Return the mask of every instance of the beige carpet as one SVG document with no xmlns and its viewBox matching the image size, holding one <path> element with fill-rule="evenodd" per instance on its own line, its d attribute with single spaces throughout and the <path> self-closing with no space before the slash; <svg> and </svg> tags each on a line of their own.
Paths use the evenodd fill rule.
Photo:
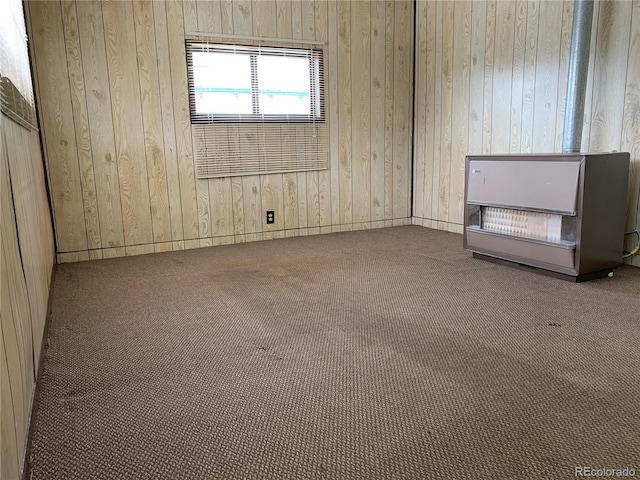
<svg viewBox="0 0 640 480">
<path fill-rule="evenodd" d="M 385 229 L 280 240 L 57 266 L 50 328 L 35 415 L 27 478 L 37 480 L 146 479 L 573 479 L 576 466 L 640 469 L 640 269 L 620 267 L 613 278 L 575 284 L 474 259 L 461 248 L 462 236 L 415 227 Z"/>
</svg>

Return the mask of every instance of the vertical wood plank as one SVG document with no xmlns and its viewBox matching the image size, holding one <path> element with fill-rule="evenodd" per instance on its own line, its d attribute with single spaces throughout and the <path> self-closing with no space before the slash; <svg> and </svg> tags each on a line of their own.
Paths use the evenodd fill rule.
<svg viewBox="0 0 640 480">
<path fill-rule="evenodd" d="M 158 67 L 158 60 L 156 52 L 156 42 L 152 3 L 148 0 L 134 0 L 133 4 L 140 88 L 145 151 L 147 166 L 153 237 L 153 242 L 162 242 L 172 240 L 171 223 L 166 175 L 166 168 L 164 155 L 163 134 Z"/>
<path fill-rule="evenodd" d="M 448 221 L 451 223 L 462 224 L 464 200 L 464 179 L 465 157 L 467 152 L 468 130 L 469 104 L 470 61 L 471 39 L 472 6 L 470 2 L 455 2 L 454 21 L 454 30 L 456 34 L 454 40 L 453 88 L 452 121 L 452 151 L 450 171 L 451 183 L 449 202 L 450 207 Z"/>
<path fill-rule="evenodd" d="M 625 101 L 623 117 L 621 150 L 630 152 L 631 160 L 627 206 L 626 231 L 640 230 L 640 1 L 633 2 L 633 9 L 631 15 L 632 20 L 630 29 Z M 640 267 L 640 255 L 635 255 L 629 262 Z M 634 246 L 634 238 L 627 238 L 626 248 L 630 251 Z"/>
<path fill-rule="evenodd" d="M 183 239 L 184 235 L 182 213 L 182 202 L 180 188 L 180 178 L 177 153 L 174 110 L 171 76 L 171 60 L 169 52 L 169 41 L 168 36 L 167 13 L 164 2 L 152 2 L 156 41 L 156 50 L 158 66 L 159 89 L 163 138 L 163 147 L 165 162 L 167 186 L 171 231 L 171 239 L 175 241 Z"/>
<path fill-rule="evenodd" d="M 319 181 L 319 173 L 315 171 L 298 174 L 298 183 L 306 182 L 306 196 L 307 214 L 306 219 L 308 227 L 318 227 L 320 223 Z M 302 0 L 301 4 L 302 28 L 302 38 L 305 40 L 316 40 L 315 7 L 315 0 Z"/>
<path fill-rule="evenodd" d="M 632 2 L 605 2 L 600 5 L 597 33 L 598 32 L 596 48 L 592 117 L 589 150 L 597 152 L 616 150 L 620 149 L 622 125 L 622 114 L 624 107 L 624 102 L 630 34 L 630 22 L 632 15 Z M 610 72 L 617 72 L 613 76 Z"/>
<path fill-rule="evenodd" d="M 441 121 L 440 165 L 439 206 L 438 219 L 442 221 L 448 221 L 450 208 L 449 201 L 449 196 L 451 184 L 452 127 L 453 81 L 454 15 L 454 2 L 443 2 L 442 29 L 442 71 L 440 79 L 441 83 L 442 114 Z"/>
<path fill-rule="evenodd" d="M 221 28 L 223 34 L 233 34 L 233 0 L 220 0 L 221 22 Z"/>
<path fill-rule="evenodd" d="M 212 225 L 210 206 L 210 181 L 207 179 L 201 179 L 195 178 L 195 186 L 197 202 L 198 232 L 198 238 L 204 238 L 211 237 L 212 233 Z M 197 1 L 193 0 L 188 0 L 183 2 L 184 26 L 185 33 L 190 32 L 198 31 L 198 27 L 199 21 L 197 9 Z M 193 134 L 189 118 L 189 124 L 183 123 L 183 127 L 185 130 L 185 134 L 189 133 L 188 140 L 192 163 L 193 161 Z M 187 121 L 184 118 L 182 122 Z"/>
<path fill-rule="evenodd" d="M 199 212 L 199 208 L 206 207 L 199 200 L 196 193 L 196 184 L 194 167 L 187 83 L 185 63 L 184 24 L 182 8 L 178 2 L 166 2 L 169 52 L 174 118 L 176 141 L 176 147 L 182 212 L 183 236 L 185 240 L 199 238 L 201 226 L 200 220 L 204 221 L 204 211 Z"/>
<path fill-rule="evenodd" d="M 441 79 L 442 75 L 443 49 L 442 45 L 443 29 L 443 2 L 436 2 L 434 10 L 435 24 L 435 47 L 433 76 L 434 86 L 434 112 L 433 123 L 434 139 L 432 147 L 433 151 L 433 183 L 431 205 L 431 217 L 434 221 L 439 218 L 440 204 L 441 140 L 442 100 L 442 84 Z"/>
<path fill-rule="evenodd" d="M 370 37 L 370 5 L 366 0 L 352 3 L 351 22 L 351 34 L 356 41 L 352 42 L 351 55 L 352 103 L 351 153 L 353 188 L 353 223 L 370 221 L 371 201 L 371 134 L 370 130 L 371 116 L 370 112 L 371 102 L 370 72 L 371 68 Z"/>
<path fill-rule="evenodd" d="M 328 61 L 325 61 L 325 84 L 327 114 L 329 118 L 329 131 L 331 199 L 331 225 L 338 225 L 340 221 L 340 169 L 339 136 L 340 120 L 339 116 L 338 65 L 338 11 L 337 2 L 328 2 Z"/>
<path fill-rule="evenodd" d="M 484 78 L 485 52 L 485 42 L 487 22 L 487 2 L 473 2 L 472 25 L 471 56 L 470 81 L 470 99 L 468 153 L 470 154 L 477 155 L 482 153 L 483 138 Z"/>
<path fill-rule="evenodd" d="M 385 157 L 384 153 L 385 147 L 385 90 L 386 86 L 385 51 L 386 32 L 385 19 L 385 3 L 381 1 L 371 1 L 371 44 L 369 53 L 371 60 L 370 90 L 371 94 L 370 108 L 371 116 L 371 142 L 370 167 L 371 171 L 370 182 L 371 199 L 370 204 L 370 219 L 375 220 L 384 220 L 384 171 Z M 419 6 L 424 5 L 420 2 Z"/>
<path fill-rule="evenodd" d="M 573 2 L 567 1 L 563 3 L 561 41 L 559 55 L 559 72 L 558 79 L 556 119 L 554 147 L 554 151 L 561 152 L 564 127 L 564 113 L 565 115 L 567 85 L 570 49 L 572 31 L 573 9 Z"/>
<path fill-rule="evenodd" d="M 391 0 L 386 2 L 385 7 L 385 109 L 385 178 L 384 211 L 385 220 L 390 222 L 386 224 L 390 226 L 393 216 L 394 174 L 394 140 L 393 136 L 394 128 L 394 112 L 395 72 L 395 14 L 395 1 Z"/>
<path fill-rule="evenodd" d="M 51 186 L 57 244 L 60 251 L 83 250 L 87 248 L 87 241 L 78 158 L 75 146 L 75 137 L 69 79 L 67 70 L 61 8 L 60 3 L 46 2 L 30 2 L 29 6 L 33 28 L 32 40 L 39 73 L 38 90 L 41 96 L 40 101 L 49 107 L 40 111 L 42 124 L 46 130 L 43 141 Z"/>
<path fill-rule="evenodd" d="M 269 174 L 260 176 L 261 208 L 261 216 L 266 215 L 266 211 L 273 211 L 275 216 L 275 220 L 273 224 L 266 224 L 264 218 L 261 218 L 262 231 L 282 230 L 285 226 L 284 200 L 283 189 L 283 174 Z M 276 0 L 253 0 L 252 7 L 253 31 L 253 35 L 261 37 L 277 37 L 278 33 L 278 14 Z"/>
<path fill-rule="evenodd" d="M 426 88 L 426 110 L 425 114 L 427 125 L 426 129 L 422 129 L 418 126 L 418 130 L 426 130 L 424 143 L 425 143 L 424 189 L 423 202 L 423 210 L 424 218 L 430 219 L 429 223 L 434 217 L 433 203 L 434 187 L 435 182 L 434 169 L 435 159 L 433 146 L 435 142 L 435 106 L 436 98 L 435 94 L 436 82 L 435 72 L 436 56 L 436 5 L 429 2 L 426 7 L 426 62 L 425 66 Z"/>
<path fill-rule="evenodd" d="M 149 192 L 142 126 L 142 116 L 140 106 L 140 94 L 136 54 L 136 44 L 134 36 L 132 2 L 104 1 L 103 6 L 103 17 L 105 33 L 109 80 L 111 89 L 112 110 L 122 206 L 123 210 L 125 245 L 132 245 L 150 243 L 153 238 Z"/>
<path fill-rule="evenodd" d="M 287 229 L 297 228 L 299 220 L 298 206 L 297 173 L 284 173 L 282 177 L 283 211 L 284 228 Z M 277 0 L 276 7 L 276 31 L 278 38 L 287 39 L 293 38 L 292 29 L 292 9 L 291 0 Z M 281 128 L 282 140 L 282 144 L 286 144 L 289 138 L 291 129 L 287 128 Z"/>
<path fill-rule="evenodd" d="M 340 197 L 340 213 L 339 220 L 340 224 L 351 224 L 353 220 L 353 196 L 352 183 L 351 134 L 352 116 L 351 79 L 351 2 L 340 1 L 338 5 L 338 73 L 339 113 L 340 120 L 339 141 Z"/>
<path fill-rule="evenodd" d="M 328 169 L 317 172 L 318 180 L 319 223 L 320 226 L 330 226 L 332 213 L 331 208 L 331 171 Z M 326 45 L 328 38 L 328 1 L 319 0 L 315 2 L 315 40 L 325 43 L 325 47 L 323 52 L 324 58 L 323 72 L 325 85 L 324 86 L 326 93 L 328 90 L 328 74 L 327 61 L 326 57 L 327 53 Z M 325 121 L 330 121 L 327 112 L 328 104 L 325 93 Z"/>
<path fill-rule="evenodd" d="M 95 177 L 96 193 L 101 236 L 102 248 L 124 246 L 124 232 L 119 181 L 116 156 L 111 105 L 111 97 L 108 74 L 105 40 L 102 15 L 102 8 L 100 2 L 76 2 L 76 6 L 85 86 L 85 91 L 90 92 L 86 97 L 87 111 L 91 143 L 92 161 Z"/>
<path fill-rule="evenodd" d="M 562 4 L 558 2 L 543 2 L 540 6 L 540 14 L 536 71 L 536 78 L 534 104 L 533 149 L 536 153 L 553 152 L 555 141 L 555 126 L 557 102 L 558 76 L 561 27 L 562 21 Z"/>
<path fill-rule="evenodd" d="M 75 2 L 66 1 L 61 2 L 62 10 L 63 29 L 66 49 L 67 68 L 69 77 L 75 136 L 75 144 L 78 157 L 80 178 L 81 182 L 87 243 L 88 248 L 101 248 L 101 241 L 96 190 L 92 159 L 92 152 L 85 92 L 84 85 L 84 73 L 82 67 L 76 9 Z"/>
<path fill-rule="evenodd" d="M 509 152 L 514 153 L 519 153 L 521 146 L 522 114 L 525 59 L 525 54 L 527 34 L 527 0 L 518 0 L 515 7 L 515 15 L 512 76 L 511 95 L 511 127 L 509 147 Z"/>
<path fill-rule="evenodd" d="M 520 147 L 520 151 L 524 153 L 531 153 L 533 150 L 533 129 L 535 100 L 536 67 L 539 24 L 539 2 L 530 0 L 527 4 L 527 18 L 525 52 L 522 103 L 521 140 Z"/>
<path fill-rule="evenodd" d="M 511 91 L 513 76 L 512 66 L 514 45 L 515 2 L 498 2 L 496 10 L 495 50 L 493 70 L 492 117 L 491 153 L 509 153 L 511 125 Z"/>
<path fill-rule="evenodd" d="M 484 87 L 483 136 L 483 148 L 482 153 L 487 154 L 491 153 L 492 133 L 493 80 L 495 47 L 496 21 L 496 0 L 491 0 L 487 2 L 486 17 L 486 36 L 485 40 Z"/>
<path fill-rule="evenodd" d="M 198 26 L 198 31 L 208 33 L 222 33 L 222 25 L 221 6 L 219 0 L 196 0 L 196 6 Z"/>
</svg>

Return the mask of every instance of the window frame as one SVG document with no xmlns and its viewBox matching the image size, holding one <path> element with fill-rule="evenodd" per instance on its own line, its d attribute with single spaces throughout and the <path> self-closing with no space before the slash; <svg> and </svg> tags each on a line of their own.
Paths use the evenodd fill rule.
<svg viewBox="0 0 640 480">
<path fill-rule="evenodd" d="M 210 42 L 192 39 L 186 39 L 187 75 L 191 124 L 204 124 L 221 122 L 228 123 L 325 123 L 325 86 L 324 63 L 324 50 L 316 46 L 289 46 L 257 45 L 234 43 Z M 197 113 L 196 108 L 195 90 L 192 52 L 213 52 L 227 53 L 232 52 L 250 56 L 250 65 L 252 106 L 253 114 L 231 114 Z M 302 114 L 259 114 L 259 99 L 257 57 L 260 55 L 271 55 L 283 58 L 292 57 L 310 58 L 312 63 L 309 70 L 310 74 L 310 111 L 308 115 Z"/>
</svg>

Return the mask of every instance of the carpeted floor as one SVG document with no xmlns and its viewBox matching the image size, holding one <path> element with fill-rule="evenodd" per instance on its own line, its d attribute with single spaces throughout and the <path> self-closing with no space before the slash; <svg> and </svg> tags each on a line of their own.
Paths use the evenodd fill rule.
<svg viewBox="0 0 640 480">
<path fill-rule="evenodd" d="M 613 278 L 577 284 L 476 260 L 461 248 L 462 236 L 418 227 L 393 228 L 288 239 L 57 266 L 49 331 L 35 414 L 27 477 L 36 480 L 143 479 L 574 479 L 576 466 L 640 469 L 640 269 L 620 267 Z"/>
</svg>

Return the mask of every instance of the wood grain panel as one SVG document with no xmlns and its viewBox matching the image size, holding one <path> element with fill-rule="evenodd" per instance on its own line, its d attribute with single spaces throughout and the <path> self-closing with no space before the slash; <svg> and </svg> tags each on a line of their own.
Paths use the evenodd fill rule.
<svg viewBox="0 0 640 480">
<path fill-rule="evenodd" d="M 38 54 L 38 90 L 40 94 L 40 102 L 47 107 L 40 109 L 40 119 L 44 127 L 43 138 L 45 149 L 45 157 L 49 165 L 49 174 L 58 249 L 64 251 L 88 249 L 82 194 L 82 190 L 77 151 L 75 147 L 75 137 L 69 78 L 66 66 L 66 53 L 62 20 L 61 5 L 56 2 L 29 2 L 29 8 L 32 20 L 32 41 Z"/>
<path fill-rule="evenodd" d="M 57 252 L 63 261 L 131 254 L 145 249 L 120 247 L 162 244 L 159 248 L 185 248 L 186 244 L 207 246 L 219 237 L 238 236 L 241 242 L 264 238 L 263 232 L 294 231 L 295 236 L 351 229 L 378 225 L 368 221 L 373 216 L 390 224 L 397 215 L 407 218 L 410 205 L 411 123 L 412 108 L 411 77 L 413 50 L 413 7 L 410 2 L 332 2 L 309 0 L 236 0 L 151 2 L 143 0 L 110 3 L 64 0 L 69 13 L 55 20 L 38 18 L 43 35 L 61 37 L 51 53 L 67 60 L 70 66 L 60 70 L 73 79 L 67 93 L 69 99 L 68 132 L 73 140 L 69 152 L 84 161 L 85 170 L 94 172 L 96 215 L 81 202 L 75 208 L 92 218 L 80 229 L 85 238 L 99 234 L 101 242 Z M 194 176 L 192 131 L 189 117 L 184 43 L 185 31 L 325 41 L 325 109 L 329 127 L 330 169 L 319 172 L 252 176 L 197 181 Z M 44 43 L 34 50 L 39 83 L 46 84 L 46 49 Z M 132 231 L 130 217 L 148 211 L 145 228 Z M 51 168 L 55 178 L 67 178 L 57 156 Z M 267 226 L 264 217 L 265 210 L 275 210 L 277 224 Z M 241 153 L 244 144 L 236 137 L 228 147 Z M 66 42 L 60 33 L 71 32 L 77 23 L 77 39 L 71 34 Z M 53 121 L 44 129 L 45 137 L 59 126 Z M 358 36 L 350 34 L 352 21 L 361 30 Z M 134 178 L 130 169 L 143 168 L 147 171 Z M 78 199 L 82 200 L 82 182 L 78 172 Z M 351 9 L 367 11 L 364 16 L 351 16 Z M 63 10 L 55 0 L 48 7 Z M 125 82 L 136 87 L 123 92 Z M 33 7 L 36 16 L 47 10 Z M 139 195 L 142 201 L 134 203 L 132 195 Z M 43 101 L 43 110 L 55 103 Z M 239 132 L 230 127 L 230 139 Z M 83 94 L 87 113 L 81 110 Z M 125 135 L 124 126 L 132 125 Z M 354 219 L 355 201 L 358 219 Z"/>
<path fill-rule="evenodd" d="M 461 119 L 468 119 L 469 111 L 470 55 L 471 39 L 472 6 L 470 2 L 461 2 L 456 5 L 454 16 L 454 30 L 457 34 L 454 39 L 454 48 L 453 71 L 456 72 L 453 77 L 453 89 L 452 118 Z M 449 222 L 461 224 L 462 220 L 461 212 L 464 199 L 464 158 L 467 152 L 468 130 L 468 122 L 464 121 L 452 122 L 452 152 L 450 169 L 451 175 L 451 185 L 449 197 Z"/>
<path fill-rule="evenodd" d="M 134 0 L 133 7 L 136 39 L 141 102 L 146 163 L 148 175 L 149 192 L 153 238 L 153 242 L 162 242 L 171 240 L 171 225 L 164 153 L 162 116 L 161 112 L 158 61 L 156 50 L 155 28 L 153 16 L 153 7 L 150 0 Z"/>
<path fill-rule="evenodd" d="M 93 169 L 95 177 L 95 184 L 100 227 L 101 244 L 104 249 L 124 245 L 124 228 L 122 216 L 121 200 L 116 156 L 111 105 L 111 96 L 107 68 L 106 49 L 101 6 L 100 2 L 77 2 L 76 7 L 85 86 L 87 107 Z M 55 170 L 55 165 L 50 167 Z"/>
<path fill-rule="evenodd" d="M 385 149 L 385 90 L 386 86 L 385 51 L 386 34 L 385 15 L 385 1 L 372 1 L 370 5 L 370 30 L 371 30 L 369 55 L 371 60 L 370 71 L 370 117 L 370 183 L 369 187 L 370 197 L 370 219 L 375 220 L 384 220 L 384 185 Z"/>
<path fill-rule="evenodd" d="M 351 51 L 351 3 L 342 1 L 338 3 L 338 64 L 337 71 L 338 75 L 339 109 L 340 126 L 339 133 L 339 173 L 340 206 L 339 224 L 351 224 L 353 217 L 352 161 L 352 141 L 351 136 L 352 114 Z"/>
<path fill-rule="evenodd" d="M 62 9 L 63 29 L 66 49 L 67 67 L 69 75 L 70 89 L 75 133 L 83 202 L 87 244 L 88 248 L 101 248 L 101 241 L 96 190 L 92 158 L 92 148 L 91 144 L 86 100 L 84 76 L 82 65 L 78 27 L 78 22 L 75 2 L 65 1 L 61 3 Z"/>
<path fill-rule="evenodd" d="M 416 72 L 417 85 L 415 105 L 419 108 L 414 117 L 416 135 L 433 135 L 422 148 L 417 138 L 414 153 L 415 197 L 424 199 L 422 207 L 416 206 L 413 223 L 453 231 L 461 231 L 456 219 L 461 218 L 462 208 L 453 192 L 462 185 L 464 174 L 461 169 L 445 168 L 448 162 L 469 153 L 540 152 L 558 151 L 561 146 L 573 6 L 572 2 L 535 1 L 499 2 L 473 2 L 472 11 L 470 71 L 468 78 L 463 57 L 457 47 L 464 43 L 466 31 L 460 18 L 466 18 L 464 2 L 453 2 L 454 34 L 452 50 L 447 4 L 440 2 L 419 2 L 417 24 L 425 30 L 417 32 L 416 45 L 420 52 L 425 48 L 426 35 L 427 67 L 418 57 Z M 637 125 L 638 83 L 638 0 L 631 2 L 596 2 L 586 97 L 583 149 L 592 151 L 627 150 L 631 152 L 632 167 L 627 208 L 627 230 L 638 229 L 638 202 L 639 192 L 637 143 L 640 135 Z M 453 79 L 451 117 L 453 132 L 452 154 L 449 158 L 448 113 L 449 108 L 447 67 L 451 62 Z M 456 131 L 462 122 L 468 125 L 468 143 L 456 139 Z M 469 89 L 469 112 L 462 108 L 460 90 Z M 447 188 L 450 192 L 447 206 L 442 204 Z M 431 75 L 437 79 L 431 91 Z M 627 239 L 627 249 L 631 248 L 632 239 Z M 640 263 L 637 257 L 627 262 Z M 425 105 L 427 114 L 419 111 Z M 434 46 L 431 54 L 430 41 Z"/>
<path fill-rule="evenodd" d="M 351 37 L 358 40 L 352 42 L 351 52 L 352 104 L 351 145 L 353 196 L 353 222 L 366 222 L 370 220 L 371 204 L 371 111 L 371 79 L 359 73 L 371 70 L 370 37 L 370 4 L 366 1 L 352 2 L 351 9 Z"/>
<path fill-rule="evenodd" d="M 562 4 L 558 2 L 541 2 L 540 10 L 536 72 L 536 81 L 534 91 L 533 151 L 539 153 L 547 153 L 554 151 L 557 99 L 559 72 L 559 63 L 562 18 Z"/>
<path fill-rule="evenodd" d="M 625 94 L 625 100 L 622 129 L 621 150 L 630 152 L 631 160 L 627 202 L 626 231 L 632 231 L 640 228 L 640 1 L 634 1 L 631 16 L 631 23 L 629 39 L 629 48 Z M 625 247 L 627 251 L 632 250 L 635 245 L 633 236 L 629 235 L 626 239 Z M 640 267 L 640 255 L 636 255 L 628 262 Z"/>
<path fill-rule="evenodd" d="M 632 2 L 604 2 L 599 4 L 600 8 L 597 29 L 597 36 L 594 79 L 594 86 L 589 147 L 593 152 L 620 150 L 627 69 L 629 57 L 630 28 L 632 15 Z M 613 76 L 610 72 L 617 72 Z"/>
<path fill-rule="evenodd" d="M 177 153 L 174 112 L 172 88 L 171 77 L 171 60 L 169 52 L 169 42 L 168 35 L 167 14 L 164 2 L 153 2 L 153 9 L 154 25 L 156 41 L 156 51 L 158 64 L 159 90 L 163 139 L 163 144 L 171 229 L 171 239 L 175 241 L 184 238 L 182 211 L 182 199 L 180 189 L 180 178 Z"/>
<path fill-rule="evenodd" d="M 496 17 L 495 52 L 493 64 L 492 101 L 492 120 L 491 151 L 497 153 L 508 153 L 510 145 L 511 121 L 511 102 L 512 84 L 515 72 L 512 65 L 514 52 L 515 10 L 516 2 L 497 2 Z"/>
<path fill-rule="evenodd" d="M 443 2 L 442 11 L 442 59 L 440 80 L 441 88 L 440 149 L 440 170 L 438 194 L 439 198 L 438 219 L 446 220 L 449 215 L 449 193 L 451 185 L 452 126 L 453 80 L 453 69 L 454 37 L 453 33 L 454 25 L 454 4 L 450 2 Z"/>
<path fill-rule="evenodd" d="M 178 2 L 166 2 L 170 66 L 172 90 L 173 110 L 176 141 L 176 148 L 183 229 L 183 239 L 190 239 L 198 238 L 200 230 L 198 214 L 199 208 L 204 208 L 203 204 L 198 202 L 193 158 L 185 60 L 184 27 L 182 10 Z"/>
<path fill-rule="evenodd" d="M 125 244 L 132 245 L 152 242 L 153 238 L 149 190 L 140 104 L 140 93 L 132 6 L 131 2 L 106 1 L 102 3 L 109 79 L 111 91 L 112 111 L 122 207 L 124 224 Z"/>
</svg>

